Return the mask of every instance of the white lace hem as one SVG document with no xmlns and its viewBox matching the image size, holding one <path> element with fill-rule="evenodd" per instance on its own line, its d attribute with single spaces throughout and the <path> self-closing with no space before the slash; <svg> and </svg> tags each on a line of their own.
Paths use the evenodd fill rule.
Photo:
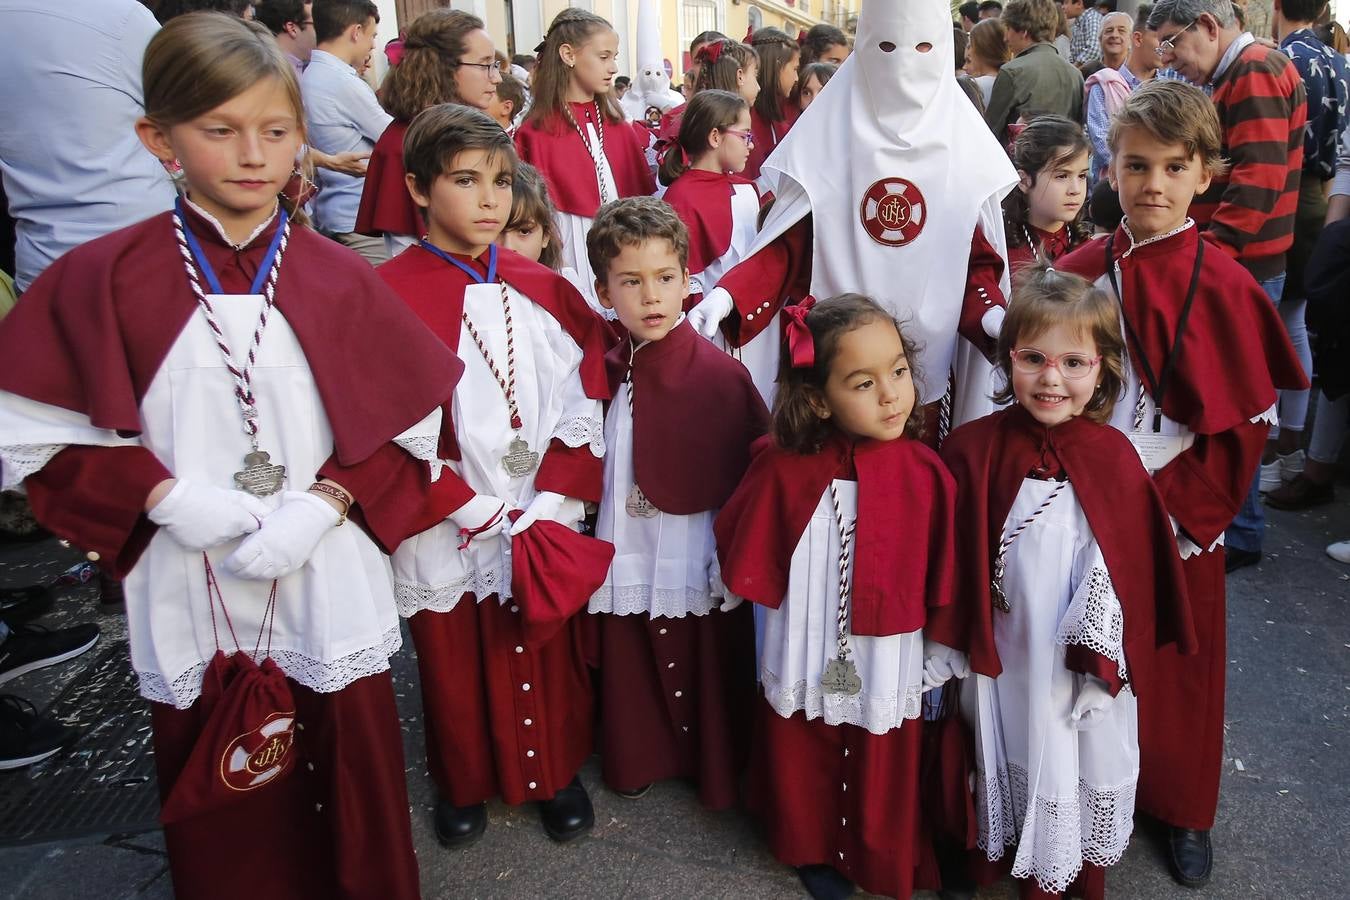
<svg viewBox="0 0 1350 900">
<path fill-rule="evenodd" d="M 1116 663 L 1119 678 L 1127 680 L 1127 669 L 1123 646 L 1123 612 L 1107 571 L 1099 566 L 1093 566 L 1080 584 L 1062 620 L 1056 635 L 1056 643 L 1060 645 L 1080 645 Z"/>
<path fill-rule="evenodd" d="M 902 726 L 906 720 L 916 719 L 921 715 L 922 681 L 907 686 L 902 698 L 898 692 L 885 695 L 870 694 L 865 689 L 854 695 L 825 694 L 817 683 L 808 687 L 805 679 L 785 686 L 777 675 L 761 668 L 761 680 L 765 698 L 778 715 L 788 718 L 798 711 L 805 711 L 807 719 L 823 719 L 829 725 L 853 724 L 879 736 Z"/>
<path fill-rule="evenodd" d="M 1188 538 L 1181 532 L 1179 522 L 1173 517 L 1169 517 L 1174 532 L 1178 550 L 1180 557 L 1183 561 L 1197 555 L 1208 552 L 1212 552 L 1218 548 L 1224 546 L 1226 536 L 1221 532 L 1208 548 L 1203 548 Z"/>
<path fill-rule="evenodd" d="M 395 600 L 399 615 L 406 618 L 425 610 L 442 613 L 451 612 L 465 593 L 472 594 L 478 602 L 494 594 L 500 595 L 503 583 L 509 584 L 509 576 L 504 580 L 501 568 L 485 572 L 474 571 L 448 582 L 432 585 L 398 579 L 394 583 Z"/>
<path fill-rule="evenodd" d="M 412 435 L 397 437 L 394 442 L 417 460 L 427 463 L 430 469 L 430 481 L 434 483 L 439 480 L 442 470 L 447 467 L 448 463 L 440 459 L 437 454 L 439 445 L 439 435 Z"/>
<path fill-rule="evenodd" d="M 586 417 L 574 417 L 561 420 L 555 429 L 553 436 L 572 448 L 588 445 L 595 458 L 603 458 L 605 452 L 604 433 L 604 423 L 602 419 Z"/>
<path fill-rule="evenodd" d="M 1251 418 L 1250 421 L 1253 424 L 1260 424 L 1264 423 L 1274 427 L 1279 426 L 1278 407 L 1278 402 L 1263 412 Z"/>
<path fill-rule="evenodd" d="M 654 589 L 648 585 L 622 585 L 616 588 L 605 584 L 593 594 L 587 607 L 590 613 L 606 613 L 618 615 L 648 614 L 652 617 L 681 618 L 689 614 L 700 616 L 708 613 L 719 605 L 721 598 L 713 596 L 708 589 L 701 590 L 691 587 L 680 589 Z"/>
<path fill-rule="evenodd" d="M 300 684 L 318 693 L 331 693 L 340 691 L 359 679 L 388 670 L 390 657 L 402 647 L 400 628 L 396 624 L 383 634 L 378 645 L 362 649 L 331 661 L 325 662 L 293 650 L 274 649 L 270 656 L 286 675 Z M 141 695 L 149 700 L 171 705 L 178 709 L 188 709 L 200 696 L 203 677 L 208 665 L 207 661 L 198 661 L 170 681 L 161 672 L 137 670 Z"/>
<path fill-rule="evenodd" d="M 4 490 L 21 490 L 23 481 L 43 468 L 51 459 L 68 445 L 64 444 L 23 444 L 0 446 L 0 468 L 3 468 L 3 483 L 0 488 Z"/>
<path fill-rule="evenodd" d="M 1033 796 L 1028 804 L 1027 773 L 1019 766 L 1010 763 L 1007 770 L 998 770 L 996 784 L 989 784 L 981 771 L 977 776 L 976 799 L 979 824 L 978 845 L 992 862 L 1001 858 L 1009 845 L 1020 845 L 1011 871 L 1015 878 L 1034 878 L 1041 890 L 1052 893 L 1062 893 L 1078 875 L 1085 861 L 1107 868 L 1120 861 L 1132 835 L 1137 773 L 1119 786 L 1096 788 L 1079 779 L 1077 796 L 1068 797 Z"/>
</svg>

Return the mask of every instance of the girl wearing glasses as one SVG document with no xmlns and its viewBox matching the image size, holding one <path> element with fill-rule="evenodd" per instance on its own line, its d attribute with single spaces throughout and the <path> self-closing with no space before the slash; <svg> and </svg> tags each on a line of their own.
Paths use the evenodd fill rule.
<svg viewBox="0 0 1350 900">
<path fill-rule="evenodd" d="M 436 9 L 419 16 L 409 27 L 399 63 L 391 68 L 381 90 L 382 104 L 393 119 L 375 145 L 367 169 L 355 230 L 360 234 L 383 235 L 390 259 L 415 243 L 427 231 L 423 215 L 409 194 L 403 162 L 404 137 L 413 119 L 423 110 L 442 103 L 455 103 L 487 110 L 495 99 L 502 72 L 491 39 L 479 17 L 459 10 Z"/>
<path fill-rule="evenodd" d="M 1166 508 L 1131 443 L 1106 423 L 1123 388 L 1123 340 L 1115 303 L 1084 280 L 1039 263 L 1022 272 L 998 339 L 997 360 L 1007 383 L 994 399 L 1014 405 L 955 430 L 943 447 L 943 456 L 957 479 L 957 536 L 971 551 L 958 570 L 957 609 L 974 610 L 965 626 L 973 673 L 961 694 L 975 720 L 979 844 L 988 860 L 976 880 L 991 881 L 1008 870 L 1023 882 L 1021 896 L 1057 895 L 1071 888 L 1077 896 L 1103 897 L 1104 868 L 1119 861 L 1130 839 L 1138 771 L 1137 702 L 1149 703 L 1148 665 L 1157 644 L 1177 641 L 1184 650 L 1194 640 L 1181 569 Z"/>
</svg>

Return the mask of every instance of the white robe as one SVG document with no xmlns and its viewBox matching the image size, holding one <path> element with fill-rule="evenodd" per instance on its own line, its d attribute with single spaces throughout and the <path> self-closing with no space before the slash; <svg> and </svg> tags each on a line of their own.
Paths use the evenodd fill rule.
<svg viewBox="0 0 1350 900">
<path fill-rule="evenodd" d="M 574 270 L 577 279 L 568 278 L 579 289 L 589 305 L 600 315 L 606 315 L 604 308 L 599 304 L 594 285 L 595 275 L 589 260 L 586 239 L 594 218 L 557 210 L 554 217 L 561 241 L 562 267 Z M 593 123 L 587 122 L 585 126 L 587 134 L 587 147 L 596 163 L 596 169 L 589 173 L 575 173 L 573 177 L 595 177 L 598 185 L 604 185 L 599 194 L 611 201 L 619 199 L 620 195 L 607 157 L 601 150 L 600 138 Z"/>
</svg>

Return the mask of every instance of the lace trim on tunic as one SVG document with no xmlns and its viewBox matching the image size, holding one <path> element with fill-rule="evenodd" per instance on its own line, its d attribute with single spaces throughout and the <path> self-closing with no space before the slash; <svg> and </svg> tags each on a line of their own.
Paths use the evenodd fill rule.
<svg viewBox="0 0 1350 900">
<path fill-rule="evenodd" d="M 500 594 L 504 580 L 501 568 L 484 572 L 474 571 L 448 582 L 432 585 L 396 579 L 394 585 L 395 600 L 399 615 L 406 618 L 424 610 L 442 613 L 451 612 L 465 593 L 473 594 L 479 601 L 493 594 Z"/>
<path fill-rule="evenodd" d="M 902 726 L 905 720 L 916 719 L 921 715 L 922 681 L 906 687 L 903 698 L 897 693 L 878 695 L 862 691 L 855 695 L 825 694 L 817 683 L 808 687 L 805 679 L 785 686 L 774 673 L 762 668 L 761 679 L 765 698 L 777 713 L 786 718 L 801 710 L 805 711 L 807 719 L 823 719 L 830 725 L 852 724 L 879 735 Z"/>
<path fill-rule="evenodd" d="M 1031 847 L 1019 850 L 1011 872 L 1016 878 L 1034 878 L 1041 890 L 1052 893 L 1064 892 L 1080 872 L 1084 860 L 1106 868 L 1120 861 L 1132 835 L 1137 776 L 1116 787 L 1094 788 L 1080 779 L 1076 796 L 1064 797 L 1035 796 L 1028 801 L 1027 771 L 1011 763 L 1006 770 L 998 770 L 996 784 L 988 784 L 982 772 L 977 775 L 976 799 L 979 823 L 978 845 L 993 862 L 1001 858 L 1006 848 L 1030 832 Z"/>
<path fill-rule="evenodd" d="M 688 614 L 705 615 L 718 606 L 721 598 L 712 596 L 710 591 L 687 587 L 683 589 L 653 589 L 648 585 L 637 584 L 612 588 L 607 585 L 603 586 L 591 597 L 588 607 L 591 613 L 609 613 L 617 615 L 648 614 L 652 617 L 681 618 Z"/>
<path fill-rule="evenodd" d="M 605 452 L 604 433 L 604 423 L 602 419 L 575 417 L 560 421 L 554 431 L 554 437 L 561 440 L 566 446 L 574 448 L 587 444 L 595 457 L 602 458 Z"/>
<path fill-rule="evenodd" d="M 1123 646 L 1124 621 L 1123 612 L 1107 571 L 1103 568 L 1094 565 L 1080 584 L 1072 599 L 1056 634 L 1056 643 L 1060 645 L 1080 645 L 1116 663 L 1119 678 L 1127 680 L 1127 669 Z"/>
<path fill-rule="evenodd" d="M 1266 410 L 1250 419 L 1251 424 L 1260 424 L 1264 423 L 1274 427 L 1279 425 L 1278 408 L 1278 404 L 1273 404 Z"/>
<path fill-rule="evenodd" d="M 439 480 L 442 470 L 448 465 L 438 457 L 439 436 L 431 433 L 426 435 L 406 435 L 395 438 L 394 442 L 417 460 L 428 463 L 430 470 L 430 479 L 433 484 Z"/>
<path fill-rule="evenodd" d="M 0 489 L 15 490 L 21 489 L 22 481 L 41 470 L 51 459 L 69 445 L 63 444 L 23 444 L 0 446 L 0 464 L 3 468 L 3 484 Z"/>
<path fill-rule="evenodd" d="M 300 684 L 318 693 L 333 693 L 343 689 L 359 679 L 388 670 L 390 657 L 400 649 L 402 642 L 399 626 L 395 625 L 383 634 L 378 645 L 362 649 L 328 662 L 320 661 L 298 651 L 274 648 L 270 656 L 285 674 Z M 199 698 L 207 662 L 199 661 L 170 681 L 162 673 L 151 671 L 137 671 L 141 695 L 150 700 L 171 705 L 178 709 L 187 709 Z"/>
</svg>

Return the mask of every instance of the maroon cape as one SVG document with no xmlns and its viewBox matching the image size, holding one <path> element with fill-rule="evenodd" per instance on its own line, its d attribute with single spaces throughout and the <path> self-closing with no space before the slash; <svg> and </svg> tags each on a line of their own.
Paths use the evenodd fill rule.
<svg viewBox="0 0 1350 900">
<path fill-rule="evenodd" d="M 689 230 L 689 251 L 688 268 L 691 274 L 700 273 L 710 264 L 724 256 L 730 247 L 733 227 L 731 200 L 736 184 L 754 184 L 745 178 L 691 169 L 682 174 L 669 188 L 662 198 L 674 209 Z"/>
<path fill-rule="evenodd" d="M 390 234 L 421 236 L 426 232 L 426 224 L 420 209 L 413 200 L 407 188 L 403 160 L 403 140 L 410 123 L 397 120 L 392 121 L 376 143 L 368 164 L 354 231 L 361 234 L 374 235 Z"/>
<path fill-rule="evenodd" d="M 1045 457 L 1053 456 L 1063 466 L 1105 559 L 1124 614 L 1126 659 L 1130 682 L 1137 696 L 1147 692 L 1154 648 L 1175 642 L 1183 653 L 1193 652 L 1195 638 L 1182 568 L 1168 514 L 1159 493 L 1129 440 L 1117 429 L 1078 417 L 1047 430 L 1020 406 L 1015 405 L 955 429 L 944 444 L 941 456 L 956 477 L 958 537 L 962 565 L 958 572 L 958 603 L 931 614 L 926 636 L 969 652 L 973 670 L 994 678 L 1001 672 L 993 631 L 993 610 L 990 593 L 992 563 L 1007 515 L 1028 473 Z"/>
<path fill-rule="evenodd" d="M 632 355 L 634 396 L 634 471 L 637 484 L 658 510 L 682 516 L 720 508 L 733 493 L 749 465 L 751 444 L 767 431 L 770 416 L 745 367 L 700 336 L 683 320 L 662 340 L 645 345 Z M 630 343 L 626 340 L 606 356 L 612 396 L 629 373 Z"/>
<path fill-rule="evenodd" d="M 562 212 L 589 218 L 595 216 L 601 204 L 594 161 L 578 133 L 563 117 L 557 116 L 542 124 L 527 122 L 516 132 L 515 141 L 521 159 L 535 166 L 543 176 L 555 206 Z M 589 103 L 571 103 L 570 107 L 575 120 L 584 129 L 589 121 L 603 136 L 604 149 L 620 198 L 652 195 L 657 188 L 645 154 L 649 132 L 643 127 L 624 122 L 596 121 L 595 106 Z"/>
<path fill-rule="evenodd" d="M 798 105 L 786 100 L 781 104 L 787 118 L 776 122 L 769 122 L 752 107 L 751 112 L 751 128 L 754 138 L 754 145 L 751 150 L 742 174 L 746 179 L 754 180 L 759 177 L 763 163 L 770 156 L 777 145 L 787 134 L 801 113 Z"/>
<path fill-rule="evenodd" d="M 775 446 L 767 436 L 757 443 L 749 472 L 714 522 L 724 583 L 733 593 L 770 608 L 779 608 L 787 592 L 792 555 L 815 509 L 833 479 L 853 468 L 858 480 L 857 525 L 855 535 L 851 633 L 877 637 L 911 632 L 925 626 L 926 609 L 952 603 L 955 576 L 954 481 L 933 450 L 908 437 L 886 442 L 864 440 L 854 443 L 837 432 L 818 453 L 799 454 Z"/>
<path fill-rule="evenodd" d="M 1180 352 L 1163 404 L 1164 414 L 1197 434 L 1208 435 L 1226 431 L 1266 411 L 1276 401 L 1276 389 L 1304 389 L 1309 385 L 1273 303 L 1242 265 L 1211 246 L 1204 255 L 1199 286 L 1182 340 Z M 1123 256 L 1131 241 L 1123 226 L 1114 234 L 1114 253 L 1125 315 L 1143 347 L 1130 340 L 1130 351 L 1137 364 L 1141 351 L 1155 374 L 1160 372 L 1175 341 L 1176 330 L 1195 262 L 1200 231 L 1193 227 L 1173 237 L 1140 247 Z M 1108 271 L 1105 239 L 1089 242 L 1058 260 L 1055 266 L 1095 281 Z"/>
</svg>

